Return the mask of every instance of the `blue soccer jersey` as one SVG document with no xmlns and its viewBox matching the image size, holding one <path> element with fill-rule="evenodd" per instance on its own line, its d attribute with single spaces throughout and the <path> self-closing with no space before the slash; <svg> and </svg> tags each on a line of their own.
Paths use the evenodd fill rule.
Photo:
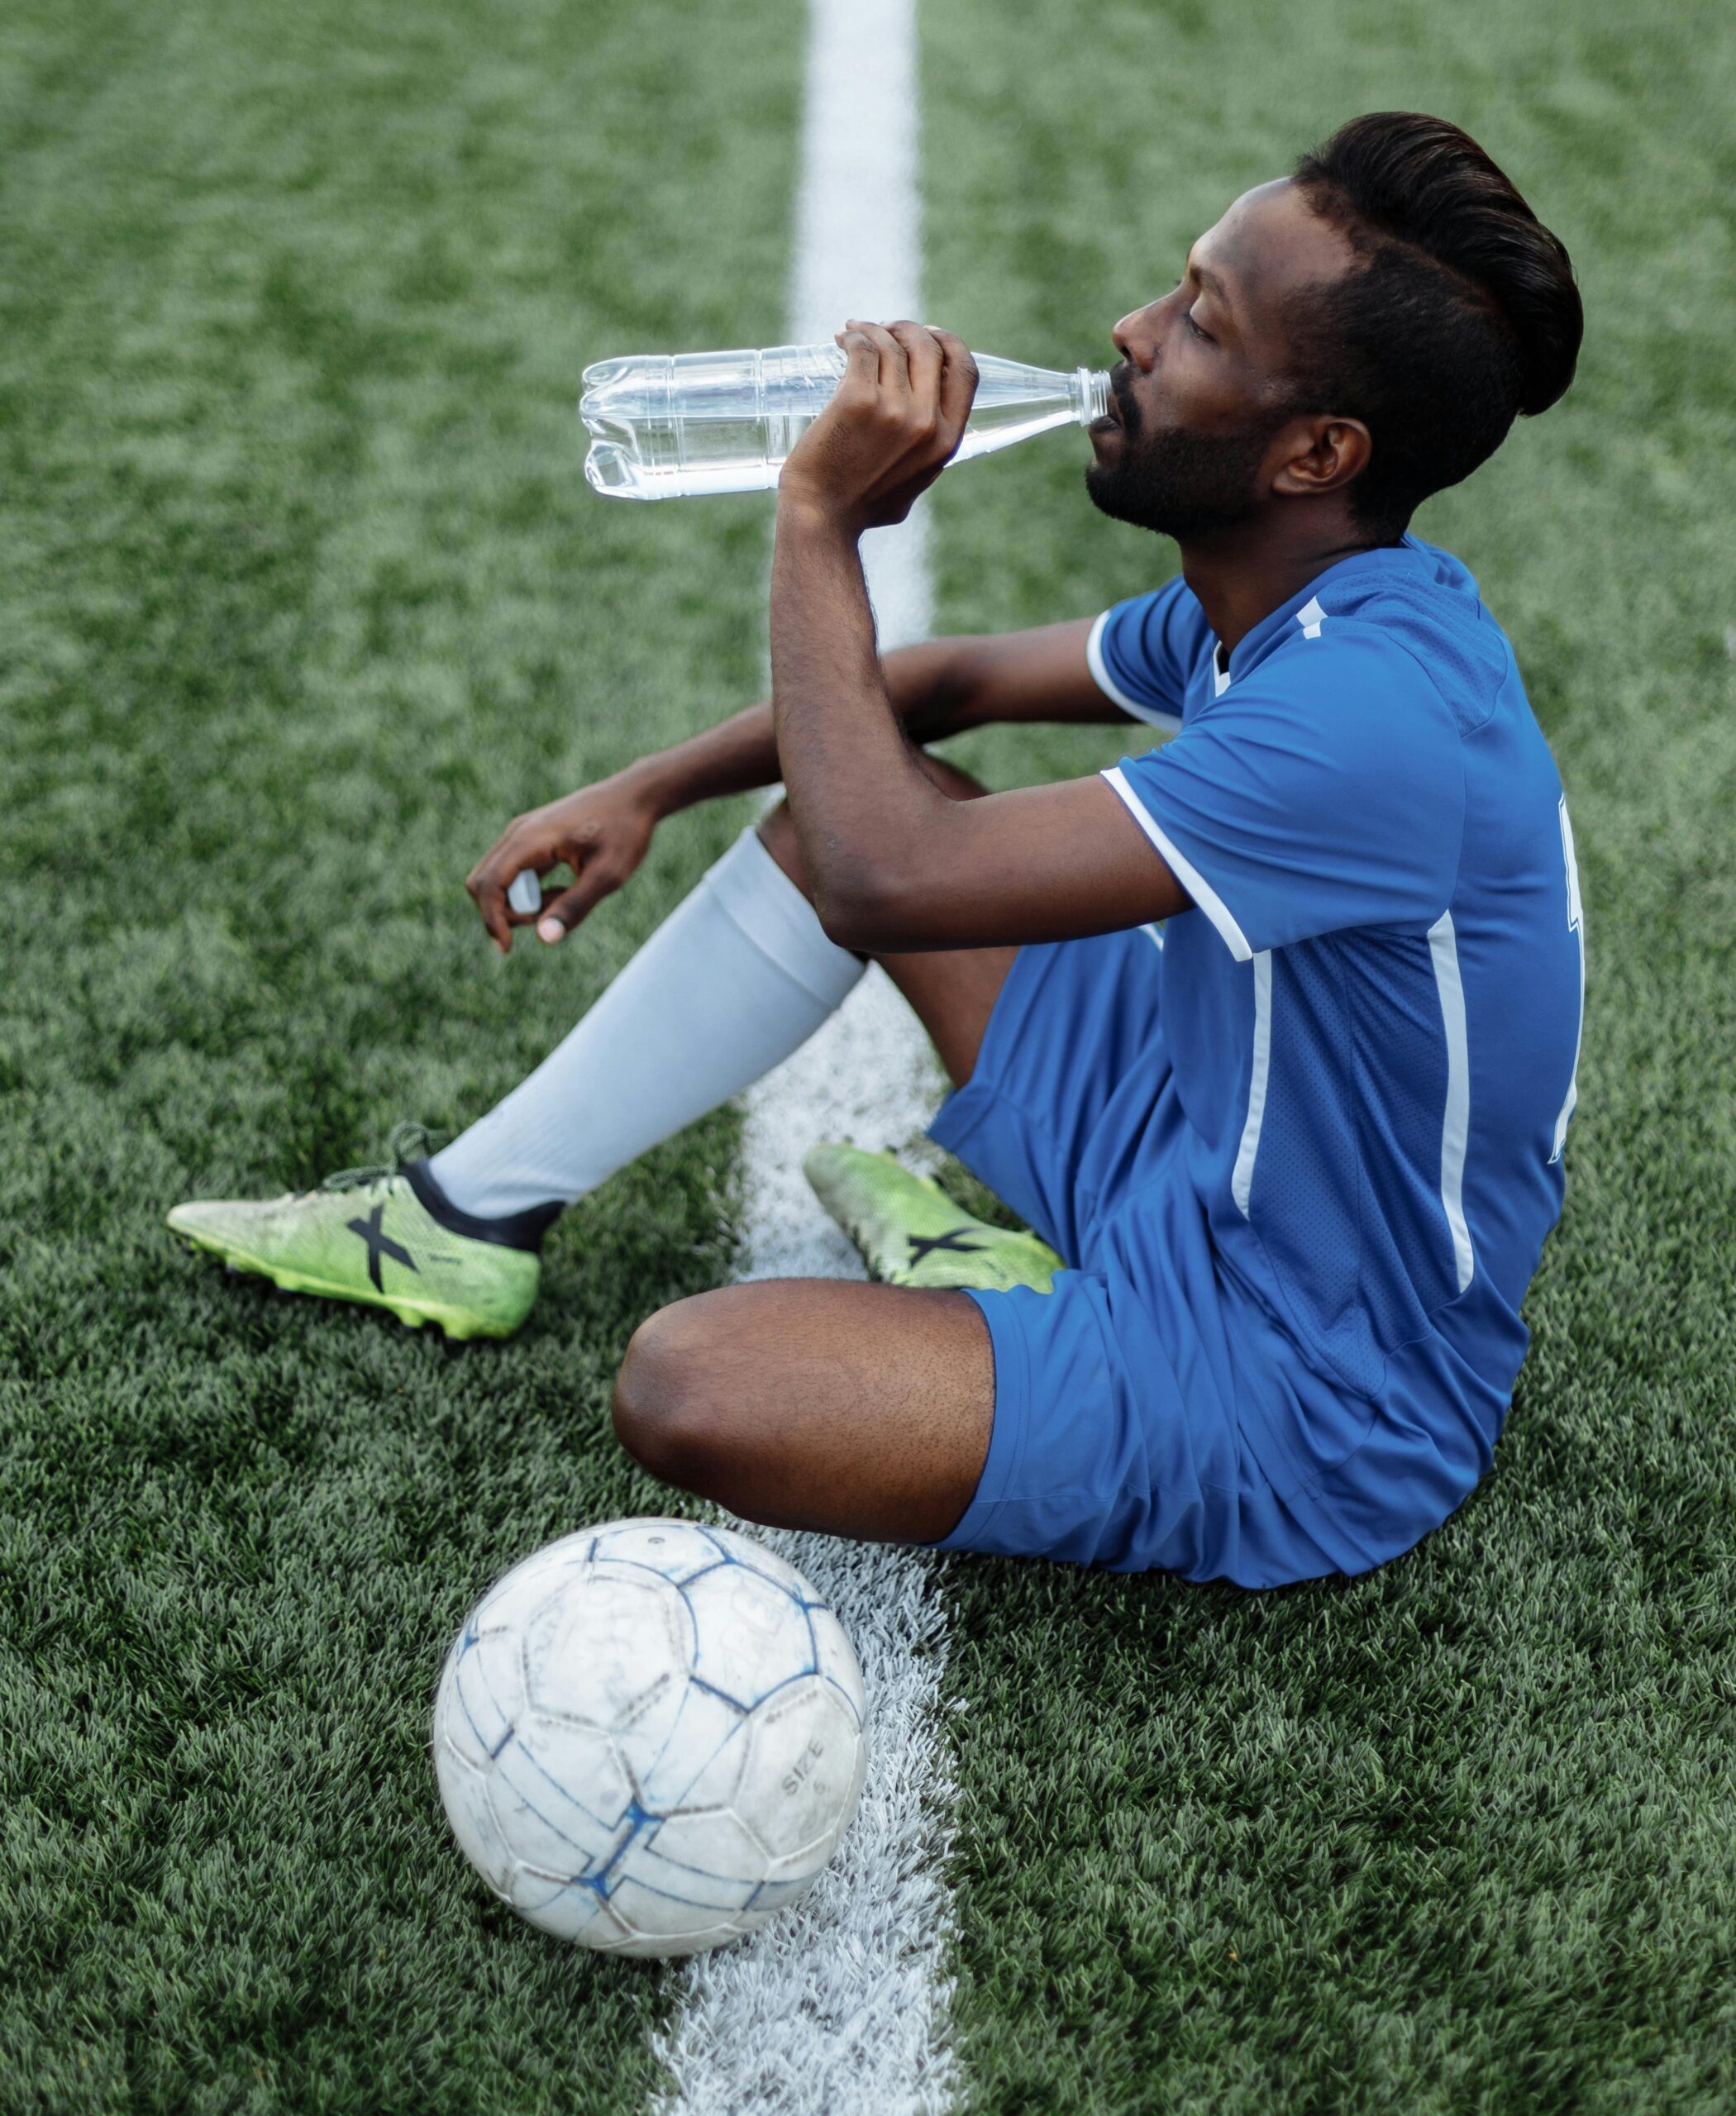
<svg viewBox="0 0 1736 2116">
<path fill-rule="evenodd" d="M 1571 835 L 1557 768 L 1528 703 L 1509 644 L 1458 560 L 1411 537 L 1338 563 L 1250 631 L 1223 663 L 1199 603 L 1181 579 L 1105 612 L 1088 649 L 1096 680 L 1130 715 L 1171 731 L 1174 739 L 1104 774 L 1198 908 L 1169 922 L 1163 955 L 1163 1032 L 1186 1126 L 1184 1160 L 1227 1291 L 1259 1303 L 1323 1384 L 1317 1399 L 1401 1402 L 1425 1421 L 1474 1429 L 1476 1455 L 1486 1461 L 1528 1343 L 1519 1304 L 1562 1201 L 1562 1147 L 1574 1099 L 1584 992 L 1584 933 Z"/>
</svg>

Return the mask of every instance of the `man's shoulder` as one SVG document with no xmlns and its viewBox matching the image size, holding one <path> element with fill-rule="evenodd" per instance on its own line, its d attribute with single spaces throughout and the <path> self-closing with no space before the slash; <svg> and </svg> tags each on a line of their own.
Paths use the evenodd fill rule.
<svg viewBox="0 0 1736 2116">
<path fill-rule="evenodd" d="M 1327 686 L 1347 679 L 1357 668 L 1389 680 L 1426 685 L 1445 703 L 1462 735 L 1482 724 L 1494 710 L 1514 664 L 1505 634 L 1481 601 L 1474 577 L 1454 555 L 1409 536 L 1388 563 L 1346 568 L 1341 579 L 1328 580 L 1318 598 L 1322 614 L 1317 637 L 1332 648 L 1312 665 L 1318 680 Z M 1305 665 L 1300 650 L 1310 643 L 1304 627 L 1284 658 L 1299 675 Z"/>
</svg>

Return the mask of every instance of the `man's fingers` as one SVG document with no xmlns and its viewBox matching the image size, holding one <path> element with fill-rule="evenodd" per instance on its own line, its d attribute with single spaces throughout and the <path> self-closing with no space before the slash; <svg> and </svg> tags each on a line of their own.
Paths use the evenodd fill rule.
<svg viewBox="0 0 1736 2116">
<path fill-rule="evenodd" d="M 496 947 L 504 956 L 511 950 L 511 922 L 503 886 L 491 864 L 486 863 L 473 871 L 465 885 Z"/>
<path fill-rule="evenodd" d="M 537 923 L 537 937 L 548 944 L 556 944 L 588 916 L 599 901 L 620 886 L 622 877 L 599 860 L 589 862 L 576 880 L 565 890 L 546 892 Z"/>
<path fill-rule="evenodd" d="M 910 387 L 906 350 L 894 334 L 885 326 L 854 318 L 847 326 L 846 338 L 858 334 L 872 343 L 876 351 L 878 382 L 881 391 L 901 394 Z"/>
<path fill-rule="evenodd" d="M 871 323 L 865 326 L 875 341 L 880 353 L 880 379 L 882 388 L 901 395 L 909 389 L 911 380 L 906 350 L 894 331 L 884 326 Z"/>
<path fill-rule="evenodd" d="M 837 335 L 837 341 L 847 355 L 847 369 L 838 393 L 872 399 L 879 393 L 880 356 L 878 345 L 863 327 L 850 324 Z"/>
<path fill-rule="evenodd" d="M 912 398 L 937 423 L 940 413 L 940 393 L 944 356 L 937 339 L 926 327 L 908 321 L 900 321 L 889 326 L 890 334 L 904 352 Z"/>
<path fill-rule="evenodd" d="M 944 362 L 938 389 L 940 436 L 950 457 L 961 440 L 977 387 L 978 372 L 974 358 L 961 337 L 947 331 L 930 333 Z"/>
</svg>

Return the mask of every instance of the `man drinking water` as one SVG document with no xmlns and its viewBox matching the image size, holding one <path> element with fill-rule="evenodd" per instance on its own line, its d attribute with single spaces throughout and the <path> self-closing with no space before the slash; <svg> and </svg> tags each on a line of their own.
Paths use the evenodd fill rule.
<svg viewBox="0 0 1736 2116">
<path fill-rule="evenodd" d="M 856 548 L 866 528 L 901 518 L 958 444 L 975 379 L 959 340 L 910 323 L 850 325 L 845 381 L 786 463 L 779 491 L 770 704 L 513 822 L 468 884 L 498 946 L 523 922 L 556 941 L 639 865 L 660 817 L 694 802 L 782 779 L 786 798 L 714 867 L 541 1068 L 452 1146 L 364 1184 L 262 1204 L 189 1203 L 170 1222 L 195 1244 L 298 1289 L 373 1303 L 461 1335 L 508 1333 L 535 1296 L 541 1237 L 562 1207 L 789 1055 L 878 959 L 923 1022 L 956 1086 L 933 1131 L 1037 1231 L 1013 1235 L 973 1220 L 887 1159 L 823 1145 L 809 1172 L 881 1282 L 780 1281 L 720 1289 L 651 1315 L 630 1344 L 614 1396 L 619 1437 L 653 1473 L 762 1522 L 1268 1585 L 1382 1562 L 1448 1516 L 1488 1466 L 1528 1341 L 1519 1304 L 1559 1206 L 1584 994 L 1583 924 L 1566 803 L 1507 641 L 1462 565 L 1407 533 L 1419 503 L 1463 479 L 1571 380 L 1582 318 L 1567 252 L 1476 144 L 1441 120 L 1390 112 L 1354 120 L 1286 177 L 1247 192 L 1195 244 L 1175 288 L 1128 313 L 1086 488 L 1104 512 L 1179 544 L 1180 576 L 1101 615 L 998 639 L 940 641 L 879 658 Z M 922 746 L 994 720 L 1125 721 L 1170 737 L 1088 779 L 990 794 Z M 504 897 L 515 875 L 567 863 L 574 879 L 525 917 Z"/>
</svg>

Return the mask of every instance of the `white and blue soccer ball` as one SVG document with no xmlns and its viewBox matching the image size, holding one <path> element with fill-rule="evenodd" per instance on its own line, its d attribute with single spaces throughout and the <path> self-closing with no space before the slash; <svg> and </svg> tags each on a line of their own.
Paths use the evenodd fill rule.
<svg viewBox="0 0 1736 2116">
<path fill-rule="evenodd" d="M 434 1704 L 433 1753 L 441 1797 L 457 1842 L 494 1891 L 537 1927 L 594 1948 L 650 1956 L 694 1952 L 746 1935 L 809 1890 L 855 1814 L 866 1761 L 866 1699 L 859 1666 L 842 1625 L 799 1571 L 761 1546 L 732 1531 L 671 1518 L 609 1523 L 563 1538 L 521 1562 L 492 1588 L 473 1611 L 448 1654 Z"/>
</svg>

